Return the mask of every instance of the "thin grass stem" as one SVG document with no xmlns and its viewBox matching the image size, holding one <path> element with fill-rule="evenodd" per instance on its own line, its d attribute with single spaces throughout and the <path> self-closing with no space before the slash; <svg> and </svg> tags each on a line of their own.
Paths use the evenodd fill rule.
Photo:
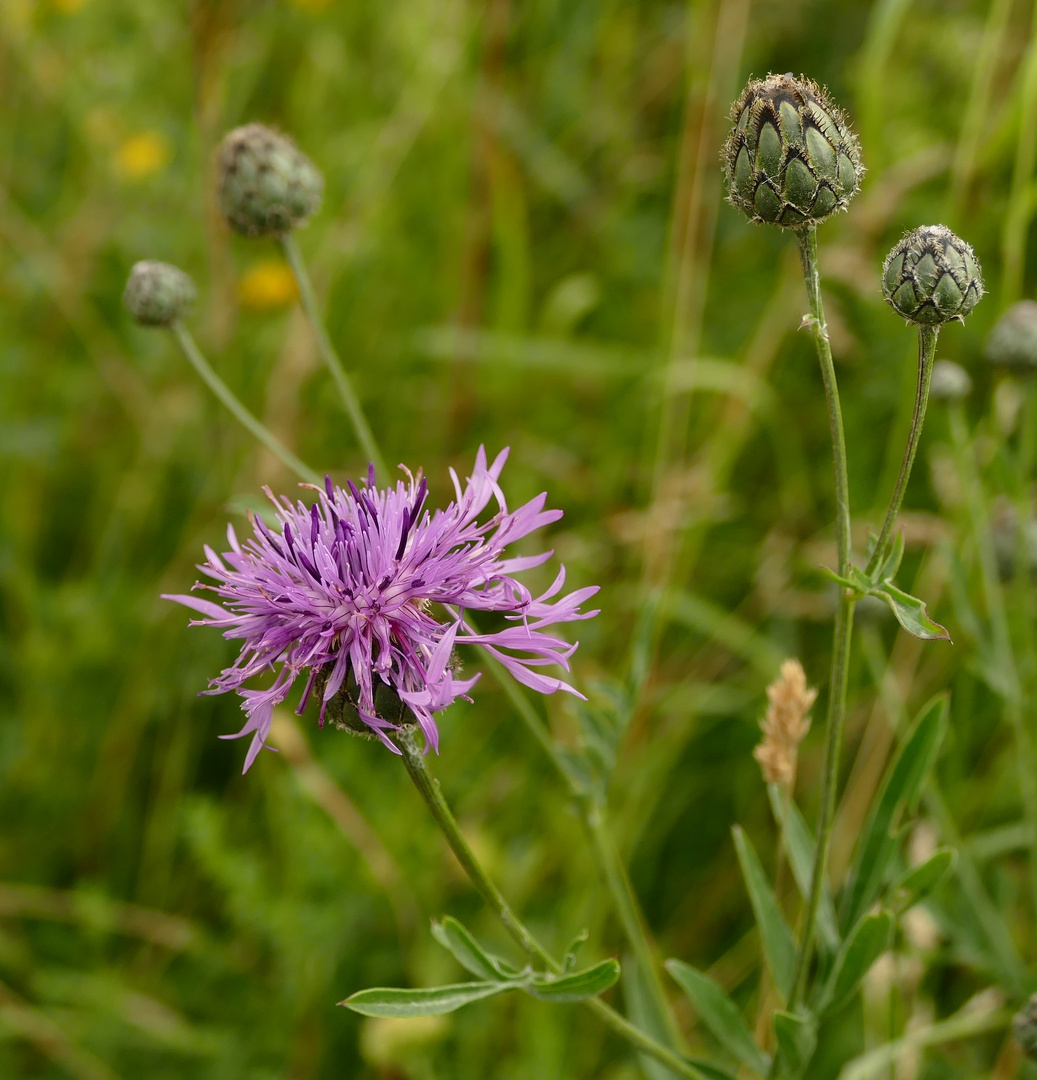
<svg viewBox="0 0 1037 1080">
<path fill-rule="evenodd" d="M 281 238 L 281 246 L 297 283 L 301 305 L 316 337 L 319 351 L 332 376 L 363 453 L 374 466 L 377 474 L 385 479 L 389 477 L 385 462 L 351 381 L 331 341 L 321 317 L 312 284 L 293 234 L 289 232 Z"/>
<path fill-rule="evenodd" d="M 795 971 L 788 1006 L 788 1011 L 794 1011 L 804 995 L 812 953 L 833 825 L 846 706 L 853 614 L 856 600 L 845 588 L 841 593 L 834 626 L 821 797 L 816 833 L 817 838 L 808 900 L 801 931 Z M 836 530 L 840 576 L 847 576 L 851 570 L 852 551 L 847 460 L 844 429 L 836 377 L 822 301 L 817 256 L 816 227 L 812 224 L 796 231 L 811 315 L 809 323 L 814 338 L 824 386 L 832 441 L 836 508 Z"/>
<path fill-rule="evenodd" d="M 418 746 L 418 737 L 412 728 L 403 728 L 396 740 L 409 776 L 429 809 L 462 867 L 476 889 L 493 910 L 508 933 L 529 957 L 552 973 L 560 973 L 562 967 L 520 920 L 478 861 L 463 835 L 443 795 L 439 784 L 431 775 L 427 767 L 424 751 Z M 646 1034 L 597 997 L 582 1003 L 592 1012 L 639 1051 L 649 1055 L 678 1075 L 696 1080 L 705 1080 L 704 1075 L 693 1065 Z"/>
<path fill-rule="evenodd" d="M 181 321 L 173 322 L 170 329 L 182 352 L 205 383 L 221 402 L 250 433 L 288 468 L 306 482 L 318 485 L 322 485 L 322 478 L 280 442 L 275 435 L 250 412 L 217 374 L 202 354 L 189 331 Z"/>
</svg>

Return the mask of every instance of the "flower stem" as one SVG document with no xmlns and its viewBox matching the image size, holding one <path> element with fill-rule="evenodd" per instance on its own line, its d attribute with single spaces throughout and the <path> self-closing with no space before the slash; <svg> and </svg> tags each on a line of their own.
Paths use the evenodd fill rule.
<svg viewBox="0 0 1037 1080">
<path fill-rule="evenodd" d="M 547 756 L 577 803 L 591 842 L 591 851 L 608 888 L 628 942 L 643 978 L 643 985 L 652 998 L 655 1010 L 665 1026 L 670 1044 L 678 1048 L 682 1045 L 679 1029 L 660 978 L 658 960 L 650 942 L 640 905 L 609 828 L 606 807 L 576 779 L 562 757 L 551 735 L 523 693 L 500 663 L 491 657 L 489 661 L 490 672 L 512 703 L 527 729 Z M 466 619 L 472 626 L 472 616 L 468 611 Z"/>
<path fill-rule="evenodd" d="M 432 814 L 452 850 L 474 886 L 494 911 L 504 927 L 527 955 L 553 973 L 560 973 L 561 965 L 546 950 L 521 921 L 479 863 L 464 837 L 436 781 L 428 771 L 424 751 L 419 747 L 417 733 L 411 728 L 403 728 L 396 738 L 407 772 Z M 651 1056 L 680 1076 L 700 1080 L 705 1080 L 704 1075 L 693 1065 L 643 1032 L 598 998 L 590 998 L 583 1003 L 615 1032 L 631 1043 L 637 1050 Z"/>
<path fill-rule="evenodd" d="M 350 379 L 331 341 L 320 315 L 312 284 L 293 234 L 289 232 L 281 238 L 281 245 L 296 280 L 303 309 L 316 337 L 320 354 L 330 371 L 363 452 L 381 477 L 389 477 L 383 458 Z"/>
<path fill-rule="evenodd" d="M 908 439 L 897 480 L 881 531 L 864 574 L 869 577 L 882 565 L 897 516 L 900 510 L 915 458 L 926 412 L 939 327 L 919 326 L 919 354 L 918 377 L 915 402 Z"/>
<path fill-rule="evenodd" d="M 202 354 L 189 331 L 182 322 L 176 321 L 169 327 L 184 355 L 202 379 L 215 395 L 245 428 L 286 466 L 306 482 L 318 485 L 322 483 L 321 477 L 282 444 L 242 403 L 217 374 Z"/>
<path fill-rule="evenodd" d="M 823 884 L 825 878 L 835 809 L 839 762 L 845 718 L 849 663 L 855 602 L 852 593 L 842 590 L 835 619 L 827 711 L 826 739 L 816 843 L 809 896 L 801 932 L 795 972 L 787 1009 L 793 1012 L 804 994 L 813 948 Z M 825 390 L 833 452 L 839 573 L 845 578 L 850 572 L 852 556 L 847 460 L 844 429 L 835 371 L 822 302 L 817 257 L 816 226 L 810 225 L 797 231 L 802 266 L 811 314 L 809 324 L 813 334 Z"/>
</svg>

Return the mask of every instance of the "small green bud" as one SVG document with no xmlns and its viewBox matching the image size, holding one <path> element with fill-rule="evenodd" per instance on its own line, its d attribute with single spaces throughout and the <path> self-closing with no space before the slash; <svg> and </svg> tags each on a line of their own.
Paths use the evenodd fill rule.
<svg viewBox="0 0 1037 1080">
<path fill-rule="evenodd" d="M 1026 1006 L 1013 1017 L 1012 1027 L 1014 1036 L 1026 1056 L 1032 1060 L 1037 1060 L 1037 993 L 1029 999 Z"/>
<path fill-rule="evenodd" d="M 323 179 L 318 169 L 296 146 L 290 138 L 256 122 L 230 131 L 222 142 L 219 154 L 218 196 L 221 210 L 234 231 L 249 237 L 281 236 L 301 224 L 320 207 L 323 190 Z"/>
<path fill-rule="evenodd" d="M 133 266 L 123 294 L 123 302 L 135 321 L 144 326 L 167 327 L 184 316 L 196 299 L 196 289 L 190 277 L 178 268 L 167 263 L 156 261 L 140 261 Z"/>
<path fill-rule="evenodd" d="M 837 211 L 844 210 L 859 187 L 864 170 L 861 164 L 859 144 L 843 112 L 832 103 L 823 89 L 804 77 L 796 78 L 791 73 L 750 81 L 731 110 L 733 129 L 724 146 L 723 157 L 729 201 L 753 221 L 794 228 L 810 223 L 820 223 Z"/>
<path fill-rule="evenodd" d="M 984 355 L 989 362 L 1023 375 L 1037 374 L 1037 301 L 1025 300 L 1015 304 L 1002 315 L 988 336 L 984 348 Z"/>
<path fill-rule="evenodd" d="M 981 271 L 972 248 L 943 225 L 922 226 L 905 235 L 887 256 L 883 269 L 883 292 L 886 299 L 897 312 L 910 322 L 926 325 L 938 325 L 954 319 L 962 323 L 984 293 Z"/>
<path fill-rule="evenodd" d="M 934 400 L 949 401 L 958 401 L 964 399 L 972 392 L 972 381 L 966 370 L 954 362 L 945 360 L 939 360 L 934 363 L 931 378 L 930 395 Z"/>
</svg>

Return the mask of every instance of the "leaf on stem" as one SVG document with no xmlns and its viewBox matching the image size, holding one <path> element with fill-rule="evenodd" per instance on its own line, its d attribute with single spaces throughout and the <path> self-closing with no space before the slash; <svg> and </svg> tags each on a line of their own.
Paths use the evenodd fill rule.
<svg viewBox="0 0 1037 1080">
<path fill-rule="evenodd" d="M 882 912 L 863 918 L 847 938 L 837 957 L 834 968 L 823 993 L 821 1011 L 825 1013 L 837 1012 L 847 1003 L 879 956 L 886 950 L 893 933 L 894 921 L 891 913 Z"/>
<path fill-rule="evenodd" d="M 458 920 L 446 915 L 442 921 L 432 921 L 432 936 L 455 957 L 458 963 L 470 973 L 481 979 L 506 982 L 525 977 L 529 972 L 520 972 L 501 958 L 487 952 L 481 947 L 467 929 Z"/>
<path fill-rule="evenodd" d="M 929 616 L 925 602 L 903 591 L 889 581 L 884 581 L 873 587 L 868 589 L 868 595 L 880 598 L 887 603 L 901 627 L 914 636 L 924 640 L 951 640 L 948 630 Z"/>
<path fill-rule="evenodd" d="M 750 842 L 740 827 L 734 826 L 732 831 L 737 854 L 762 942 L 764 954 L 776 986 L 787 999 L 791 990 L 796 960 L 796 946 L 794 938 L 777 904 L 769 881 Z"/>
<path fill-rule="evenodd" d="M 948 847 L 939 848 L 928 860 L 908 870 L 893 886 L 893 896 L 896 912 L 902 914 L 921 901 L 933 891 L 945 877 L 953 871 L 957 863 L 958 854 L 955 849 Z"/>
<path fill-rule="evenodd" d="M 620 964 L 614 959 L 608 959 L 581 971 L 561 975 L 535 974 L 525 983 L 517 984 L 529 994 L 539 999 L 557 1003 L 579 1002 L 600 994 L 615 984 L 620 977 Z"/>
<path fill-rule="evenodd" d="M 359 991 L 338 1004 L 365 1016 L 387 1018 L 405 1018 L 446 1014 L 478 1000 L 503 992 L 514 987 L 513 983 L 476 981 L 424 989 L 374 988 Z"/>
<path fill-rule="evenodd" d="M 770 1061 L 757 1045 L 749 1028 L 737 1007 L 718 984 L 706 974 L 677 959 L 665 961 L 665 968 L 680 986 L 694 1006 L 701 1020 L 725 1049 L 734 1057 L 762 1076 L 766 1075 L 770 1067 Z"/>
<path fill-rule="evenodd" d="M 790 799 L 786 800 L 780 787 L 775 784 L 768 784 L 768 792 L 773 814 L 779 827 L 784 828 L 786 850 L 791 870 L 802 898 L 808 900 L 813 870 L 815 838 L 795 803 Z M 838 925 L 830 889 L 826 880 L 823 884 L 818 914 L 818 926 L 823 944 L 833 951 L 840 945 Z"/>
<path fill-rule="evenodd" d="M 780 1058 L 783 1066 L 779 1074 L 787 1080 L 797 1080 L 803 1074 L 810 1062 L 817 1044 L 817 1022 L 813 1016 L 781 1011 L 773 1013 L 773 1024 Z"/>
<path fill-rule="evenodd" d="M 901 814 L 915 805 L 933 765 L 944 735 L 948 708 L 948 697 L 944 694 L 933 698 L 922 710 L 908 732 L 900 749 L 889 769 L 862 836 L 858 854 L 853 867 L 843 909 L 843 926 L 854 926 L 879 893 L 896 852 L 897 843 L 893 830 Z"/>
</svg>

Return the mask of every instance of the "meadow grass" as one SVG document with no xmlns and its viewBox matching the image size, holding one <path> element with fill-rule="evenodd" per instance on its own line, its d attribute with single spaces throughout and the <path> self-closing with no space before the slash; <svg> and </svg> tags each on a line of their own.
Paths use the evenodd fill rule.
<svg viewBox="0 0 1037 1080">
<path fill-rule="evenodd" d="M 204 543 L 221 545 L 227 519 L 242 523 L 263 484 L 291 492 L 296 478 L 227 417 L 167 337 L 134 327 L 119 304 L 129 266 L 150 257 L 182 265 L 200 286 L 191 328 L 219 375 L 302 461 L 342 482 L 367 470 L 276 244 L 231 237 L 212 202 L 214 150 L 226 129 L 254 119 L 287 129 L 325 174 L 325 206 L 297 236 L 331 334 L 387 459 L 424 467 L 436 506 L 450 499 L 446 468 L 468 469 L 476 446 L 511 447 L 507 493 L 514 505 L 545 489 L 565 514 L 549 538 L 574 587 L 600 583 L 600 617 L 579 625 L 574 680 L 591 698 L 588 712 L 560 696 L 526 703 L 564 746 L 597 734 L 611 828 L 659 953 L 707 969 L 751 1018 L 765 1013 L 767 986 L 730 829 L 740 822 L 773 874 L 777 835 L 752 746 L 781 660 L 799 656 L 824 705 L 836 593 L 817 568 L 837 565 L 828 427 L 793 241 L 748 225 L 722 199 L 719 159 L 728 105 L 749 74 L 795 69 L 826 83 L 854 119 L 870 171 L 850 211 L 824 226 L 819 259 L 845 417 L 857 552 L 881 523 L 913 412 L 916 338 L 881 300 L 881 259 L 906 228 L 940 219 L 975 246 L 991 293 L 965 324 L 942 333 L 937 354 L 969 369 L 975 388 L 964 404 L 932 404 L 902 519 L 907 551 L 900 579 L 950 631 L 954 646 L 908 638 L 882 609 L 859 605 L 830 873 L 843 876 L 897 736 L 934 692 L 951 690 L 950 723 L 914 842 L 958 846 L 960 864 L 855 1003 L 826 1027 L 813 1077 L 836 1076 L 846 1061 L 950 1016 L 990 985 L 1014 1008 L 1034 989 L 1035 925 L 1019 740 L 1032 732 L 1036 683 L 1029 535 L 1037 407 L 1033 385 L 984 364 L 981 344 L 1000 313 L 1034 288 L 1030 243 L 1037 49 L 1026 4 L 819 3 L 391 0 L 381 3 L 113 0 L 11 0 L 0 7 L 0 788 L 0 1075 L 22 1078 L 635 1077 L 641 1065 L 588 1014 L 510 994 L 406 1029 L 355 1017 L 334 1004 L 362 986 L 457 982 L 459 969 L 428 935 L 428 918 L 454 913 L 503 954 L 519 957 L 455 865 L 396 760 L 375 744 L 279 715 L 269 753 L 242 779 L 240 746 L 214 738 L 241 726 L 235 700 L 195 696 L 235 652 L 157 597 L 189 586 Z M 568 789 L 505 693 L 486 676 L 474 701 L 446 713 L 434 771 L 479 858 L 553 955 L 586 926 L 586 956 L 628 955 Z M 899 1077 L 1013 1076 L 1020 1056 L 1002 1021 L 917 1058 L 896 1042 Z M 817 719 L 799 755 L 798 802 L 816 819 L 825 726 Z M 675 984 L 667 989 L 692 1053 L 716 1048 Z M 794 921 L 800 900 L 787 872 L 781 900 Z"/>
</svg>

